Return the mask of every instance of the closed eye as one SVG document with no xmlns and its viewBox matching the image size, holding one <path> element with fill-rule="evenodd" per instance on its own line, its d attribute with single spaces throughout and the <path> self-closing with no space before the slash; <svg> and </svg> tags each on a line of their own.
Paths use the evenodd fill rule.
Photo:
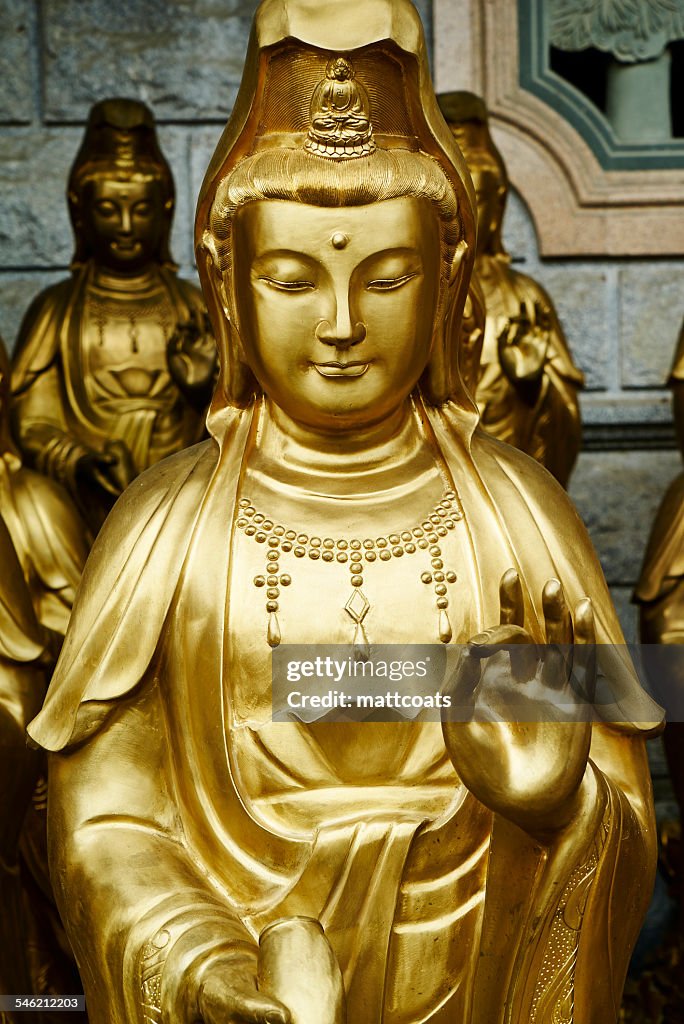
<svg viewBox="0 0 684 1024">
<path fill-rule="evenodd" d="M 393 278 L 381 278 L 372 280 L 366 284 L 366 288 L 370 290 L 387 291 L 396 290 L 418 276 L 417 272 Z"/>
<path fill-rule="evenodd" d="M 284 281 L 268 277 L 260 277 L 258 280 L 265 283 L 274 288 L 281 291 L 294 292 L 300 292 L 313 289 L 314 283 L 306 280 Z"/>
</svg>

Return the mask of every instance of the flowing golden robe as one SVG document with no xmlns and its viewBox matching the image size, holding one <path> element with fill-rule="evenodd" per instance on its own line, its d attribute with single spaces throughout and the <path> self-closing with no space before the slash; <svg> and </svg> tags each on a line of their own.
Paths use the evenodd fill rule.
<svg viewBox="0 0 684 1024">
<path fill-rule="evenodd" d="M 172 1006 L 174 981 L 199 954 L 230 942 L 251 950 L 261 928 L 278 917 L 299 913 L 321 918 L 345 977 L 348 1019 L 361 1023 L 459 1020 L 473 1024 L 566 1020 L 598 1024 L 614 1019 L 630 951 L 651 891 L 655 853 L 649 776 L 641 730 L 656 726 L 657 710 L 641 691 L 621 648 L 612 648 L 613 720 L 643 725 L 596 725 L 588 774 L 596 779 L 597 798 L 587 816 L 543 844 L 492 813 L 464 788 L 448 761 L 438 724 L 421 726 L 398 756 L 396 725 L 332 724 L 340 751 L 376 729 L 367 749 L 391 754 L 386 771 L 364 781 L 362 768 L 325 766 L 314 725 L 272 724 L 263 697 L 271 678 L 244 677 L 245 652 L 257 633 L 239 628 L 244 579 L 234 574 L 234 507 L 262 405 L 245 410 L 223 409 L 213 420 L 216 437 L 153 468 L 129 488 L 110 518 L 91 556 L 63 655 L 44 708 L 29 730 L 35 740 L 51 752 L 52 860 L 57 899 L 78 959 L 93 1024 L 159 1020 L 160 981 Z M 542 640 L 541 590 L 551 576 L 561 579 L 571 607 L 587 592 L 593 596 L 599 643 L 621 644 L 621 634 L 596 558 L 579 519 L 560 487 L 529 458 L 473 429 L 473 416 L 449 404 L 422 412 L 457 487 L 466 516 L 470 567 L 469 622 L 484 627 L 499 619 L 498 580 L 511 565 L 520 571 L 531 633 Z M 75 767 L 87 782 L 60 793 L 60 771 Z M 240 757 L 245 743 L 253 745 L 252 758 Z M 251 779 L 244 764 L 259 765 Z"/>
</svg>

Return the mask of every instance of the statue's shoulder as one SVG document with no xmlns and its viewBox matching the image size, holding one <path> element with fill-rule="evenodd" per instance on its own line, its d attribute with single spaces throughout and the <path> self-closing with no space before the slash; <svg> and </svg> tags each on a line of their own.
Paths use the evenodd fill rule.
<svg viewBox="0 0 684 1024">
<path fill-rule="evenodd" d="M 22 321 L 17 340 L 16 352 L 28 341 L 36 328 L 46 318 L 53 320 L 56 314 L 65 307 L 76 285 L 76 278 L 72 276 L 54 283 L 38 293 L 32 301 Z"/>
<path fill-rule="evenodd" d="M 536 302 L 543 306 L 545 309 L 554 310 L 554 304 L 549 294 L 544 287 L 539 281 L 527 274 L 509 265 L 509 273 L 516 287 L 516 291 L 532 303 Z"/>
<path fill-rule="evenodd" d="M 59 281 L 40 292 L 33 300 L 24 316 L 18 333 L 12 361 L 13 365 L 12 386 L 13 391 L 20 390 L 27 376 L 31 378 L 47 369 L 53 362 L 58 352 L 60 329 L 64 315 L 77 284 L 77 275 Z"/>
<path fill-rule="evenodd" d="M 481 469 L 486 483 L 489 475 L 493 487 L 514 487 L 530 509 L 540 505 L 552 509 L 559 525 L 562 521 L 565 529 L 571 522 L 576 527 L 583 540 L 588 540 L 584 525 L 572 501 L 563 487 L 549 471 L 530 455 L 490 435 L 480 427 L 474 432 L 472 440 L 472 451 L 474 459 Z"/>
<path fill-rule="evenodd" d="M 655 518 L 645 555 L 640 577 L 634 593 L 636 603 L 645 604 L 658 600 L 672 590 L 674 581 L 684 578 L 684 473 L 680 473 L 671 483 L 662 501 Z"/>
<path fill-rule="evenodd" d="M 218 444 L 210 438 L 170 456 L 158 462 L 139 475 L 122 494 L 115 504 L 105 523 L 105 529 L 120 522 L 129 527 L 140 516 L 163 503 L 175 504 L 177 499 L 205 488 L 217 465 L 219 454 Z"/>
</svg>

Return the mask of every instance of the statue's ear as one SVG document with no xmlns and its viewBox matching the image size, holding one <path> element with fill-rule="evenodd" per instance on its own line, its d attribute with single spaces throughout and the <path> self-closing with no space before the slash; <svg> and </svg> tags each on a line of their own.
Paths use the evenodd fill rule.
<svg viewBox="0 0 684 1024">
<path fill-rule="evenodd" d="M 255 392 L 256 384 L 250 369 L 244 360 L 239 333 L 232 314 L 232 302 L 225 286 L 224 276 L 221 272 L 209 246 L 204 245 L 208 233 L 205 232 L 202 245 L 198 249 L 198 267 L 203 256 L 203 268 L 204 272 L 201 276 L 204 295 L 217 344 L 220 358 L 220 372 L 219 387 L 230 403 L 236 405 L 243 405 L 247 398 Z M 217 403 L 212 402 L 212 407 Z"/>
<path fill-rule="evenodd" d="M 435 404 L 441 404 L 453 395 L 459 384 L 458 365 L 458 341 L 460 337 L 460 324 L 468 288 L 472 266 L 469 247 L 466 241 L 462 239 L 458 244 L 453 255 L 435 326 L 432 349 L 424 380 L 424 390 L 429 401 Z"/>
</svg>

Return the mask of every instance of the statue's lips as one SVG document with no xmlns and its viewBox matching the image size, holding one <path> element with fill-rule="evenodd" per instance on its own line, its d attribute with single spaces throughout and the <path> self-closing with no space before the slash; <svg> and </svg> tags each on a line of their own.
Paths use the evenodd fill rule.
<svg viewBox="0 0 684 1024">
<path fill-rule="evenodd" d="M 318 373 L 322 376 L 328 378 L 357 378 L 362 376 L 366 373 L 370 366 L 370 362 L 353 362 L 343 363 L 332 361 L 324 363 L 314 363 L 312 364 Z"/>
</svg>

